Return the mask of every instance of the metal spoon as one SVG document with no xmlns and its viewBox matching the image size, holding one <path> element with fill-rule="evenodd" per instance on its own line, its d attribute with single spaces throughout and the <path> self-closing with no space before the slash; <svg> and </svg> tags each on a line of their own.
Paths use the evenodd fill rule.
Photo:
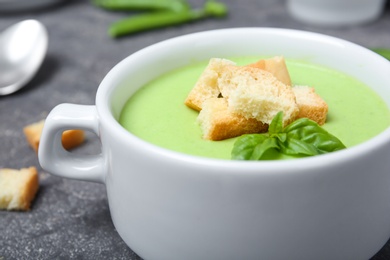
<svg viewBox="0 0 390 260">
<path fill-rule="evenodd" d="M 45 27 L 39 22 L 35 20 L 26 20 L 15 24 L 0 33 L 0 96 L 11 94 L 25 86 L 33 77 L 36 73 L 41 65 L 46 55 L 48 43 L 48 35 Z"/>
</svg>

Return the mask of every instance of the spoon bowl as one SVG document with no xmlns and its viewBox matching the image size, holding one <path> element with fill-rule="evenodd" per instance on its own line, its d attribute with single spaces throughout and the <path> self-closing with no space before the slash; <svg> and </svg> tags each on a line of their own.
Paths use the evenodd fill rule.
<svg viewBox="0 0 390 260">
<path fill-rule="evenodd" d="M 16 92 L 27 84 L 34 76 L 40 67 L 46 55 L 48 43 L 48 36 L 46 28 L 39 21 L 33 20 L 26 20 L 15 24 L 0 33 L 0 95 L 7 95 Z"/>
</svg>

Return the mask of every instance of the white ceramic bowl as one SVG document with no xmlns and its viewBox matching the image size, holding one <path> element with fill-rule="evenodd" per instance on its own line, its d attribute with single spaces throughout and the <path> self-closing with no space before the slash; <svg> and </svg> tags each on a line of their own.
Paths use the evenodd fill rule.
<svg viewBox="0 0 390 260">
<path fill-rule="evenodd" d="M 179 37 L 150 46 L 131 55 L 114 67 L 104 79 L 98 89 L 95 106 L 64 104 L 56 106 L 46 120 L 39 149 L 39 160 L 44 169 L 59 176 L 101 182 L 106 185 L 112 219 L 118 232 L 131 249 L 146 259 L 368 259 L 382 247 L 390 236 L 390 129 L 386 130 L 371 140 L 345 150 L 315 157 L 284 161 L 236 161 L 220 160 L 191 156 L 164 149 L 146 142 L 126 131 L 117 121 L 121 110 L 128 98 L 148 81 L 171 70 L 188 64 L 196 60 L 206 60 L 212 57 L 230 57 L 238 55 L 283 55 L 287 58 L 303 59 L 339 70 L 364 82 L 380 95 L 390 107 L 390 62 L 372 52 L 350 42 L 319 34 L 283 29 L 261 28 L 239 28 L 203 32 Z M 100 137 L 102 148 L 101 155 L 80 157 L 65 151 L 61 145 L 61 131 L 74 128 L 82 128 L 93 132 Z"/>
<path fill-rule="evenodd" d="M 371 22 L 379 18 L 382 13 L 385 2 L 385 0 L 287 0 L 287 11 L 295 18 L 306 23 L 324 26 L 348 26 Z"/>
</svg>

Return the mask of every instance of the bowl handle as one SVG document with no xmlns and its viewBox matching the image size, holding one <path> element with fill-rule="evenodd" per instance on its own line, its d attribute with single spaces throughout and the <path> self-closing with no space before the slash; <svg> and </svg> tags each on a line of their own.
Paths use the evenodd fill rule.
<svg viewBox="0 0 390 260">
<path fill-rule="evenodd" d="M 68 104 L 60 104 L 51 111 L 45 121 L 44 127 L 41 136 L 38 153 L 39 161 L 43 169 L 55 175 L 62 177 L 88 181 L 104 183 L 105 179 L 105 162 L 103 154 L 91 155 L 76 155 L 65 150 L 62 145 L 62 135 L 63 131 L 71 129 L 80 129 L 90 131 L 99 136 L 99 120 L 95 106 Z"/>
</svg>

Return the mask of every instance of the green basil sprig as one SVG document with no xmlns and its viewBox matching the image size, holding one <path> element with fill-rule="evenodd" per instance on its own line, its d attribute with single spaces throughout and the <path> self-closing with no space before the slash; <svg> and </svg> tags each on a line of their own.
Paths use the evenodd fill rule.
<svg viewBox="0 0 390 260">
<path fill-rule="evenodd" d="M 298 156 L 312 156 L 332 152 L 346 148 L 344 144 L 336 137 L 326 131 L 315 122 L 306 118 L 302 118 L 297 120 L 285 127 L 283 127 L 283 112 L 279 112 L 273 119 L 270 125 L 269 124 L 268 134 L 249 134 L 243 135 L 236 140 L 232 152 L 232 159 L 241 160 L 262 160 L 265 153 L 270 150 L 274 149 L 279 152 L 287 155 Z"/>
</svg>

